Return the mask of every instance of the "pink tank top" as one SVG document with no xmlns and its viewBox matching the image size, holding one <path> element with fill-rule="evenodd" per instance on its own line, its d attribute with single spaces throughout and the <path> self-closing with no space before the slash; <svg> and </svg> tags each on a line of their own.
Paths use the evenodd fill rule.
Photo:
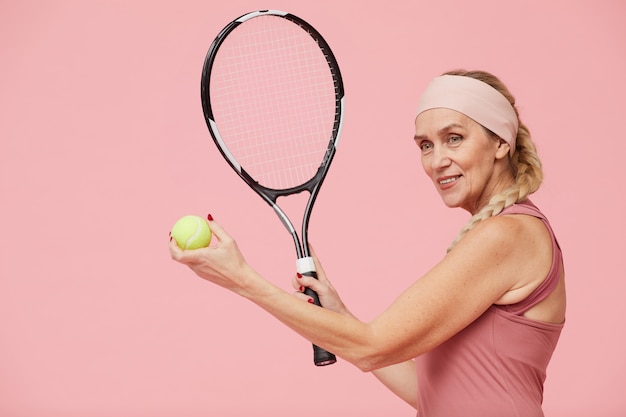
<svg viewBox="0 0 626 417">
<path fill-rule="evenodd" d="M 529 200 L 503 210 L 502 214 L 525 214 L 537 217 L 544 222 L 552 238 L 552 266 L 548 275 L 539 287 L 520 303 L 504 306 L 493 305 L 473 323 L 433 350 L 416 358 L 418 381 L 418 417 L 542 417 L 543 384 L 546 377 L 546 369 L 564 325 L 534 321 L 523 316 L 525 312 L 548 296 L 558 283 L 562 272 L 562 254 L 553 232 L 546 218 Z"/>
</svg>

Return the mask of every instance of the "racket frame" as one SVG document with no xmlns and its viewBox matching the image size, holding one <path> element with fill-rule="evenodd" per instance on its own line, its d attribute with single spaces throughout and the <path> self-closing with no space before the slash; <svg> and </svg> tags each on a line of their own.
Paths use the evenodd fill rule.
<svg viewBox="0 0 626 417">
<path fill-rule="evenodd" d="M 334 158 L 343 126 L 344 102 L 344 87 L 338 64 L 335 57 L 326 41 L 317 30 L 304 20 L 292 14 L 277 10 L 261 10 L 245 14 L 234 20 L 224 27 L 212 43 L 206 55 L 203 67 L 201 81 L 201 97 L 204 116 L 211 135 L 221 154 L 247 185 L 265 200 L 273 209 L 285 227 L 292 237 L 297 256 L 296 267 L 299 273 L 317 278 L 314 261 L 310 255 L 308 244 L 308 229 L 310 217 L 314 205 L 331 163 Z M 270 188 L 262 185 L 251 177 L 239 163 L 229 150 L 220 133 L 212 111 L 210 93 L 211 71 L 221 45 L 228 35 L 240 25 L 250 19 L 266 15 L 270 15 L 286 19 L 298 25 L 310 35 L 317 43 L 323 53 L 328 65 L 335 87 L 335 115 L 332 133 L 320 165 L 313 177 L 300 185 L 291 188 L 281 189 Z M 278 198 L 300 193 L 306 191 L 310 194 L 302 218 L 300 238 L 292 222 L 284 211 L 277 203 Z M 314 345 L 316 366 L 324 366 L 336 362 L 335 356 Z M 305 293 L 313 298 L 316 305 L 321 305 L 317 294 L 308 288 Z"/>
</svg>

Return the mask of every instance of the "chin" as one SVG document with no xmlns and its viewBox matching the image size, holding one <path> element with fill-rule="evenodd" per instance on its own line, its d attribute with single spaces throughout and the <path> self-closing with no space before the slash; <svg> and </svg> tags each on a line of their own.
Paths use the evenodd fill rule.
<svg viewBox="0 0 626 417">
<path fill-rule="evenodd" d="M 459 208 L 470 211 L 468 208 L 473 206 L 475 202 L 474 195 L 463 188 L 455 187 L 450 189 L 444 190 L 439 189 L 438 191 L 443 203 L 449 208 Z"/>
<path fill-rule="evenodd" d="M 446 207 L 451 208 L 458 208 L 462 207 L 460 205 L 456 203 L 448 202 L 444 200 L 443 203 L 444 203 Z"/>
<path fill-rule="evenodd" d="M 448 198 L 441 196 L 442 198 L 442 202 L 449 208 L 457 208 L 462 206 L 461 202 L 456 199 Z"/>
</svg>

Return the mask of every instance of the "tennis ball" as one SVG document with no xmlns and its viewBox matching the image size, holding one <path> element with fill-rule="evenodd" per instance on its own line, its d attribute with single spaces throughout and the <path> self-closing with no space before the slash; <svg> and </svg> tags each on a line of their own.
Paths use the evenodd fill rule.
<svg viewBox="0 0 626 417">
<path fill-rule="evenodd" d="M 209 246 L 212 236 L 212 232 L 207 221 L 201 217 L 193 215 L 187 215 L 178 220 L 174 225 L 171 231 L 171 235 L 176 241 L 179 247 L 184 250 L 191 250 Z"/>
</svg>

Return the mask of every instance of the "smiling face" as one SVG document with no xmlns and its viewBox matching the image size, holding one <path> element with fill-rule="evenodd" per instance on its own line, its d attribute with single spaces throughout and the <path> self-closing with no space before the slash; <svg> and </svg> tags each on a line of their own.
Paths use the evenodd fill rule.
<svg viewBox="0 0 626 417">
<path fill-rule="evenodd" d="M 491 134 L 479 124 L 463 114 L 456 111 L 443 108 L 435 108 L 421 113 L 416 119 L 415 141 L 421 151 L 421 160 L 424 169 L 448 207 L 460 207 L 474 214 L 487 203 L 493 195 L 509 186 L 513 180 L 507 156 L 510 148 L 508 144 Z"/>
</svg>

